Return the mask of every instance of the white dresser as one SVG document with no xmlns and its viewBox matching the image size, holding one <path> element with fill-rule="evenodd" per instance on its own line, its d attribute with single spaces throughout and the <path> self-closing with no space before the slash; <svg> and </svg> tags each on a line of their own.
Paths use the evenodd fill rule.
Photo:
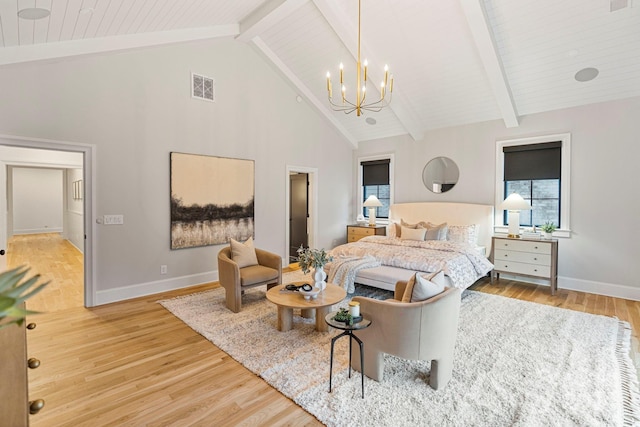
<svg viewBox="0 0 640 427">
<path fill-rule="evenodd" d="M 493 236 L 490 260 L 494 265 L 494 269 L 491 273 L 491 282 L 498 278 L 500 273 L 507 273 L 516 275 L 546 279 L 550 281 L 551 294 L 555 295 L 557 288 L 557 273 L 558 241 L 554 239 L 546 240 L 499 237 Z"/>
</svg>

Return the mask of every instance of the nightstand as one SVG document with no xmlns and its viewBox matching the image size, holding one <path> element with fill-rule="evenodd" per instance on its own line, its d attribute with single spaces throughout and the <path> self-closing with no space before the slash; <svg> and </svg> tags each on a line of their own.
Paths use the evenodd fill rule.
<svg viewBox="0 0 640 427">
<path fill-rule="evenodd" d="M 348 243 L 357 241 L 364 237 L 374 235 L 386 235 L 386 226 L 381 225 L 379 226 L 373 226 L 356 224 L 354 225 L 347 225 L 347 241 Z"/>
<path fill-rule="evenodd" d="M 558 241 L 554 239 L 547 240 L 541 239 L 516 239 L 493 236 L 490 260 L 494 265 L 494 269 L 491 273 L 491 283 L 494 279 L 499 278 L 499 273 L 507 273 L 530 277 L 546 279 L 550 281 L 551 295 L 555 295 L 557 288 Z"/>
</svg>

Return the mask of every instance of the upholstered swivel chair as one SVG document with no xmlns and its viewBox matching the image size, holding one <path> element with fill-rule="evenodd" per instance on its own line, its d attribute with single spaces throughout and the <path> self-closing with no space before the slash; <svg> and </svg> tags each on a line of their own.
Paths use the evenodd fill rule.
<svg viewBox="0 0 640 427">
<path fill-rule="evenodd" d="M 263 285 L 267 285 L 267 289 L 274 287 L 282 282 L 282 260 L 279 255 L 263 250 L 256 248 L 255 251 L 259 265 L 253 265 L 241 268 L 232 259 L 230 246 L 219 251 L 218 256 L 218 263 L 219 283 L 225 290 L 226 306 L 235 313 L 240 312 L 242 304 L 241 297 L 245 289 Z"/>
<path fill-rule="evenodd" d="M 361 315 L 373 321 L 370 327 L 356 332 L 357 336 L 364 342 L 364 374 L 377 381 L 383 381 L 384 365 L 384 353 L 395 355 L 401 358 L 417 360 L 431 361 L 431 367 L 429 384 L 434 389 L 443 388 L 451 378 L 454 358 L 454 352 L 461 300 L 461 291 L 456 288 L 447 288 L 441 293 L 424 301 L 416 302 L 401 302 L 407 282 L 401 281 L 396 284 L 394 299 L 380 300 L 357 296 L 352 299 L 359 302 Z M 352 364 L 355 369 L 361 371 L 359 346 L 354 346 Z"/>
</svg>

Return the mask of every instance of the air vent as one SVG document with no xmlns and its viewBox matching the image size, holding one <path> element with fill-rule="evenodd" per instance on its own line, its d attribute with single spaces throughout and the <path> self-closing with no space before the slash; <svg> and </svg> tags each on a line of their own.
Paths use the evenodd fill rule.
<svg viewBox="0 0 640 427">
<path fill-rule="evenodd" d="M 214 80 L 210 78 L 200 75 L 192 73 L 192 97 L 195 98 L 213 102 L 215 101 Z"/>
</svg>

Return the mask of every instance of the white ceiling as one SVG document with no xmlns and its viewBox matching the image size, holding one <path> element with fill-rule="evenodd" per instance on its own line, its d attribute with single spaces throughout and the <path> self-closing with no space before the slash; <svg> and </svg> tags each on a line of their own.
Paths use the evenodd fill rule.
<svg viewBox="0 0 640 427">
<path fill-rule="evenodd" d="M 345 64 L 345 86 L 354 87 L 358 0 L 0 0 L 0 66 L 11 64 L 218 37 L 232 37 L 255 46 L 288 79 L 298 92 L 352 142 L 406 134 L 418 140 L 428 130 L 501 118 L 507 127 L 515 127 L 524 115 L 640 95 L 640 0 L 362 0 L 362 58 L 368 58 L 371 82 L 382 80 L 384 64 L 388 64 L 395 78 L 393 100 L 389 109 L 359 117 L 330 110 L 328 106 L 325 75 L 328 70 L 336 77 L 340 61 Z M 17 17 L 18 10 L 33 7 L 51 9 L 51 16 L 34 22 Z M 573 75 L 585 66 L 599 69 L 599 76 L 590 82 L 576 82 Z M 368 96 L 378 96 L 374 83 L 367 89 Z M 366 124 L 366 117 L 375 117 L 376 125 Z M 612 4 L 624 7 L 611 12 Z"/>
</svg>

